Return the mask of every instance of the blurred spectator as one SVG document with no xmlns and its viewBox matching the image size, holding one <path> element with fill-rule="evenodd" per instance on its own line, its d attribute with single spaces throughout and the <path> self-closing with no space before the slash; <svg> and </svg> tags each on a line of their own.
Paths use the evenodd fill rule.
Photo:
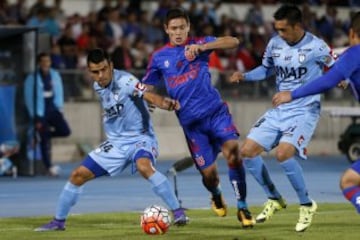
<svg viewBox="0 0 360 240">
<path fill-rule="evenodd" d="M 30 17 L 34 16 L 39 12 L 37 11 L 45 9 L 47 8 L 46 3 L 45 5 L 46 0 L 38 0 L 30 7 L 29 14 L 28 16 Z"/>
<path fill-rule="evenodd" d="M 16 3 L 13 4 L 9 6 L 8 11 L 8 15 L 10 22 L 18 23 L 20 24 L 24 24 L 26 23 L 27 13 L 28 11 L 24 3 L 25 3 L 25 0 L 17 0 Z"/>
<path fill-rule="evenodd" d="M 51 68 L 51 62 L 50 55 L 46 53 L 40 53 L 37 58 L 38 68 L 35 73 L 30 73 L 25 80 L 24 87 L 25 104 L 28 112 L 31 119 L 31 123 L 35 122 L 35 129 L 39 135 L 40 139 L 32 139 L 32 141 L 39 141 L 42 159 L 44 165 L 46 169 L 46 174 L 50 176 L 57 176 L 59 173 L 55 170 L 59 169 L 53 165 L 51 159 L 51 139 L 54 137 L 65 137 L 70 135 L 70 129 L 62 113 L 64 104 L 64 95 L 62 81 L 60 74 L 56 70 Z M 34 85 L 37 84 L 36 95 L 34 92 Z M 36 96 L 35 103 L 33 102 Z"/>
<path fill-rule="evenodd" d="M 107 21 L 108 19 L 108 15 L 110 11 L 112 8 L 112 0 L 103 0 L 103 5 L 99 11 L 98 10 L 97 17 L 99 21 Z"/>
<path fill-rule="evenodd" d="M 54 8 L 49 8 L 48 11 L 48 15 L 45 21 L 45 26 L 46 30 L 45 30 L 54 40 L 55 41 L 60 37 L 61 33 L 60 25 L 59 24 L 55 17 L 56 17 L 56 11 L 58 11 Z"/>
<path fill-rule="evenodd" d="M 113 65 L 115 69 L 124 70 L 126 71 L 132 69 L 134 65 L 134 60 L 132 55 L 131 54 L 130 44 L 127 38 L 123 37 L 121 40 L 121 44 L 117 46 L 114 50 L 111 55 L 111 59 L 113 63 Z"/>
<path fill-rule="evenodd" d="M 61 29 L 62 27 L 62 30 L 65 26 L 66 19 L 66 15 L 64 10 L 61 5 L 62 5 L 62 0 L 54 0 L 54 7 L 53 5 L 54 13 L 54 17 Z"/>
<path fill-rule="evenodd" d="M 60 46 L 57 44 L 53 44 L 51 48 L 50 56 L 51 60 L 51 67 L 55 69 L 65 69 L 65 62 L 63 58 L 61 53 Z"/>
<path fill-rule="evenodd" d="M 58 39 L 57 43 L 59 46 L 62 54 L 66 69 L 75 69 L 77 65 L 77 48 L 75 39 L 73 38 L 72 25 L 68 24 L 60 38 Z"/>
<path fill-rule="evenodd" d="M 68 23 L 71 25 L 72 33 L 72 37 L 75 39 L 77 39 L 80 35 L 82 32 L 82 28 L 83 24 L 82 17 L 77 13 L 76 13 L 69 19 Z"/>
<path fill-rule="evenodd" d="M 151 45 L 152 45 L 156 42 L 159 41 L 163 42 L 165 39 L 165 35 L 163 30 L 162 29 L 162 23 L 160 19 L 156 17 L 153 17 L 150 21 L 147 19 L 148 15 L 146 11 L 141 15 L 141 35 L 145 38 L 145 42 Z"/>
<path fill-rule="evenodd" d="M 105 24 L 105 30 L 106 36 L 110 41 L 111 39 L 111 45 L 114 46 L 118 45 L 119 43 L 119 41 L 124 34 L 120 17 L 120 15 L 117 9 L 115 8 L 111 8 L 108 12 L 108 18 Z"/>
<path fill-rule="evenodd" d="M 87 51 L 91 49 L 91 40 L 90 31 L 90 27 L 88 23 L 83 23 L 82 30 L 81 34 L 79 36 L 76 40 L 77 47 L 78 49 L 83 51 Z"/>
<path fill-rule="evenodd" d="M 317 24 L 317 26 L 318 32 L 325 41 L 330 45 L 331 45 L 334 35 L 335 26 L 337 19 L 336 20 L 337 15 L 337 11 L 336 8 L 328 5 L 326 7 L 326 11 L 325 15 L 320 18 Z"/>
<path fill-rule="evenodd" d="M 47 15 L 48 11 L 47 8 L 36 8 L 36 12 L 35 10 L 34 13 L 28 20 L 26 24 L 27 26 L 34 27 L 38 27 L 40 33 L 46 33 L 47 31 L 46 25 Z"/>
<path fill-rule="evenodd" d="M 264 25 L 264 19 L 262 9 L 262 5 L 261 0 L 256 0 L 248 10 L 245 17 L 245 23 L 249 25 L 260 26 Z"/>
<path fill-rule="evenodd" d="M 108 50 L 112 45 L 112 39 L 106 35 L 105 30 L 105 22 L 103 21 L 96 21 L 91 31 L 90 32 L 91 40 L 91 44 L 92 46 L 96 46 L 103 49 Z"/>
<path fill-rule="evenodd" d="M 8 24 L 9 20 L 7 13 L 8 9 L 8 5 L 7 0 L 3 1 L 1 1 L 0 4 L 0 25 L 3 25 Z"/>
<path fill-rule="evenodd" d="M 138 17 L 136 14 L 137 13 L 129 13 L 127 17 L 127 22 L 126 20 L 123 27 L 124 31 L 124 36 L 127 37 L 131 45 L 133 43 L 137 36 L 141 35 L 141 28 L 139 24 Z"/>
<path fill-rule="evenodd" d="M 134 69 L 141 70 L 146 69 L 148 62 L 148 58 L 149 54 L 143 37 L 142 36 L 138 36 L 135 40 L 130 51 L 131 55 L 133 58 L 133 67 Z M 138 78 L 143 77 L 141 76 L 137 76 Z"/>
</svg>

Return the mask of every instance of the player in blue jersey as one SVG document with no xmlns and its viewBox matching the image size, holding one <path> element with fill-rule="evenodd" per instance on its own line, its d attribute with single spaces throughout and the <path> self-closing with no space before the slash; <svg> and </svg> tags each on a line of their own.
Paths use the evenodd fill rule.
<svg viewBox="0 0 360 240">
<path fill-rule="evenodd" d="M 246 188 L 245 173 L 242 161 L 239 157 L 239 134 L 234 124 L 228 108 L 221 98 L 219 93 L 211 84 L 211 77 L 208 66 L 209 56 L 213 50 L 235 48 L 239 45 L 238 39 L 229 36 L 217 38 L 213 36 L 194 38 L 188 36 L 190 29 L 189 17 L 183 9 L 175 8 L 168 11 L 165 18 L 164 28 L 169 38 L 169 43 L 154 53 L 148 65 L 147 72 L 142 80 L 144 84 L 154 86 L 164 84 L 170 97 L 177 99 L 180 103 L 182 109 L 175 111 L 182 127 L 193 159 L 202 176 L 202 181 L 207 190 L 212 194 L 212 208 L 218 216 L 225 216 L 227 212 L 226 204 L 222 196 L 216 162 L 217 155 L 221 150 L 229 165 L 229 177 L 237 199 L 238 218 L 243 227 L 252 227 L 254 223 L 246 202 Z"/>
<path fill-rule="evenodd" d="M 294 230 L 299 232 L 304 231 L 310 226 L 314 214 L 318 205 L 309 197 L 301 166 L 297 160 L 306 158 L 306 148 L 314 131 L 320 115 L 320 95 L 298 99 L 293 102 L 269 110 L 259 118 L 250 131 L 241 148 L 241 154 L 247 168 L 264 190 L 268 198 L 263 210 L 256 218 L 256 222 L 263 222 L 269 219 L 276 211 L 286 207 L 286 202 L 275 186 L 270 177 L 267 169 L 260 154 L 264 151 L 270 151 L 276 147 L 275 157 L 280 164 L 297 194 L 300 204 L 300 215 Z M 321 75 L 325 66 L 330 67 L 334 61 L 329 48 L 324 41 L 303 29 L 302 22 L 302 14 L 298 7 L 290 5 L 282 5 L 274 14 L 275 21 L 274 25 L 278 35 L 270 39 L 263 57 L 262 65 L 247 73 L 235 72 L 230 78 L 230 82 L 251 81 L 262 80 L 275 74 L 277 89 L 281 91 L 295 89 L 303 84 Z"/>
<path fill-rule="evenodd" d="M 104 111 L 103 118 L 104 129 L 107 137 L 107 139 L 95 149 L 89 153 L 80 166 L 73 170 L 69 179 L 60 195 L 56 211 L 55 218 L 49 223 L 35 229 L 37 231 L 65 230 L 65 221 L 71 208 L 77 201 L 85 183 L 95 178 L 106 175 L 114 176 L 121 173 L 127 166 L 131 167 L 132 173 L 139 172 L 143 178 L 147 179 L 151 185 L 153 190 L 167 205 L 173 212 L 175 225 L 183 225 L 187 223 L 187 218 L 184 211 L 180 206 L 179 202 L 174 193 L 167 178 L 161 173 L 156 170 L 154 166 L 158 152 L 158 144 L 144 99 L 160 108 L 170 110 L 180 109 L 179 103 L 173 99 L 165 98 L 150 92 L 146 91 L 146 87 L 134 76 L 124 71 L 115 70 L 106 53 L 100 49 L 94 49 L 89 52 L 87 59 L 88 68 L 90 75 L 94 80 L 94 88 L 99 96 Z"/>
<path fill-rule="evenodd" d="M 274 95 L 273 100 L 274 106 L 279 106 L 280 104 L 289 102 L 296 99 L 321 93 L 336 86 L 344 80 L 348 82 L 352 89 L 354 97 L 360 102 L 360 57 L 359 59 L 360 51 L 360 12 L 357 12 L 352 19 L 349 32 L 349 40 L 351 47 L 344 52 L 330 70 L 324 75 L 294 90 L 280 92 Z M 360 212 L 360 159 L 352 164 L 350 168 L 345 171 L 340 181 L 340 186 L 346 199 L 348 199 L 354 206 L 359 214 Z"/>
</svg>

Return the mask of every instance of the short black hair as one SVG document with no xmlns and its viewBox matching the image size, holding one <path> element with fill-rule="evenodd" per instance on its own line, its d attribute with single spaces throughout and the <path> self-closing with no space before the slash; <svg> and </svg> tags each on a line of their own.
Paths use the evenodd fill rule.
<svg viewBox="0 0 360 240">
<path fill-rule="evenodd" d="M 360 12 L 356 12 L 351 19 L 351 26 L 350 24 L 351 30 L 352 28 L 354 32 L 359 38 L 360 36 Z"/>
<path fill-rule="evenodd" d="M 182 8 L 173 8 L 168 11 L 165 17 L 165 22 L 164 20 L 165 25 L 168 25 L 169 21 L 176 18 L 184 18 L 188 24 L 190 21 L 189 17 L 185 10 Z"/>
<path fill-rule="evenodd" d="M 275 20 L 287 20 L 289 24 L 293 26 L 298 23 L 302 23 L 302 13 L 300 9 L 297 6 L 293 5 L 285 4 L 287 5 L 282 5 L 273 15 Z"/>
<path fill-rule="evenodd" d="M 97 64 L 105 60 L 110 61 L 107 52 L 100 48 L 97 48 L 90 50 L 87 57 L 87 65 L 89 66 L 90 63 L 94 63 Z"/>
<path fill-rule="evenodd" d="M 37 63 L 39 63 L 43 57 L 50 57 L 50 54 L 46 52 L 41 52 L 37 55 L 36 59 Z"/>
</svg>

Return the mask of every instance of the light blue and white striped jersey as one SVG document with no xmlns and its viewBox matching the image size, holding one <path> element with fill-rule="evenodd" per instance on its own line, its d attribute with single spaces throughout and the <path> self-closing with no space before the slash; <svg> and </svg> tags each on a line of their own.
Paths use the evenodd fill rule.
<svg viewBox="0 0 360 240">
<path fill-rule="evenodd" d="M 142 96 L 144 90 L 143 86 L 135 76 L 127 72 L 113 69 L 113 78 L 110 84 L 105 88 L 101 88 L 95 81 L 94 85 L 94 89 L 97 93 L 99 95 L 101 104 L 104 111 L 103 118 L 104 131 L 109 141 L 119 148 L 120 148 L 123 142 L 133 142 L 141 138 L 145 135 L 156 138 L 154 132 L 147 105 L 143 99 Z"/>
<path fill-rule="evenodd" d="M 310 81 L 311 81 L 322 75 L 325 66 L 329 67 L 333 65 L 335 61 L 332 55 L 331 50 L 326 43 L 309 32 L 305 32 L 304 37 L 295 45 L 291 46 L 279 36 L 273 37 L 269 42 L 263 57 L 262 65 L 270 71 L 275 71 L 276 79 L 277 91 L 290 91 L 295 89 Z M 315 95 L 295 100 L 291 102 L 278 106 L 282 109 L 290 109 L 297 108 L 308 105 L 312 103 L 320 100 L 320 95 Z"/>
</svg>

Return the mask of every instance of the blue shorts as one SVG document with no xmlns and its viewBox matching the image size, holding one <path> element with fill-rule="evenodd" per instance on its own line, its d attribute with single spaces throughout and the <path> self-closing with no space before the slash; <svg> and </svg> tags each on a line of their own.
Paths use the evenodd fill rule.
<svg viewBox="0 0 360 240">
<path fill-rule="evenodd" d="M 222 145 L 227 141 L 233 139 L 237 140 L 239 138 L 239 134 L 233 122 L 232 117 L 230 113 L 226 104 L 224 104 L 213 114 L 205 118 L 195 122 L 188 125 L 183 126 L 183 130 L 185 135 L 190 152 L 193 158 L 198 169 L 205 169 L 214 163 L 220 150 Z"/>
<path fill-rule="evenodd" d="M 281 142 L 286 142 L 291 144 L 297 149 L 297 155 L 303 159 L 306 159 L 306 148 L 314 132 L 320 116 L 320 103 L 315 103 L 311 105 L 295 109 L 285 111 L 278 108 L 268 110 L 263 116 L 259 118 L 250 131 L 247 138 L 251 139 L 263 147 L 265 151 L 269 151 L 276 147 Z"/>
<path fill-rule="evenodd" d="M 136 172 L 136 160 L 142 157 L 149 158 L 152 162 L 155 165 L 158 154 L 158 147 L 156 139 L 147 136 L 139 140 L 132 142 L 128 142 L 124 143 L 119 147 L 114 145 L 110 142 L 106 141 L 101 144 L 95 149 L 89 153 L 89 156 L 102 168 L 110 175 L 113 176 L 120 174 L 127 166 L 131 165 L 131 172 L 134 173 Z M 90 165 L 82 164 L 86 167 L 92 166 Z M 89 169 L 93 172 L 97 169 Z"/>
<path fill-rule="evenodd" d="M 352 164 L 350 168 L 354 170 L 355 171 L 360 175 L 360 160 L 358 160 Z"/>
</svg>

